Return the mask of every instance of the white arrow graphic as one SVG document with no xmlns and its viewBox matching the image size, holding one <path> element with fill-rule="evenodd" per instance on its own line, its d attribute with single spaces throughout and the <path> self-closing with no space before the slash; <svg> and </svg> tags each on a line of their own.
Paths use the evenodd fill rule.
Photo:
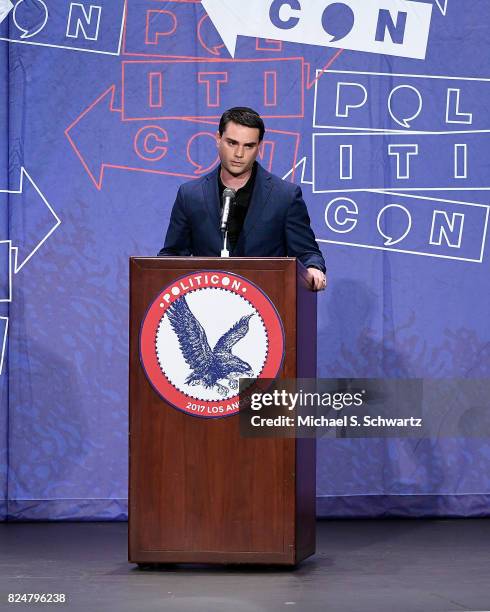
<svg viewBox="0 0 490 612">
<path fill-rule="evenodd" d="M 48 219 L 43 219 L 43 231 L 47 231 L 44 226 L 48 224 L 48 231 L 39 239 L 38 235 L 32 235 L 32 232 L 26 231 L 23 227 L 24 244 L 18 244 L 12 247 L 14 255 L 14 273 L 18 273 L 33 256 L 57 228 L 62 222 L 26 170 L 22 166 L 21 170 L 19 190 L 0 190 L 0 193 L 7 193 L 14 202 L 18 200 L 19 204 L 23 207 L 23 218 L 34 217 L 35 212 L 32 207 L 44 206 L 48 211 Z M 36 231 L 37 227 L 33 229 Z"/>
<path fill-rule="evenodd" d="M 446 15 L 448 3 L 448 0 L 435 0 L 436 3 L 439 9 L 444 17 Z"/>
<path fill-rule="evenodd" d="M 44 219 L 43 224 L 48 224 L 49 230 L 39 239 L 38 235 L 32 236 L 32 231 L 21 226 L 25 244 L 13 246 L 11 240 L 0 241 L 9 245 L 12 258 L 9 258 L 8 271 L 8 297 L 0 300 L 0 302 L 10 302 L 12 298 L 12 260 L 13 258 L 13 272 L 18 273 L 57 228 L 62 223 L 57 215 L 24 167 L 21 168 L 19 188 L 14 190 L 0 189 L 0 193 L 8 194 L 13 203 L 22 206 L 22 216 L 23 220 L 30 217 L 39 216 L 37 211 L 32 211 L 32 206 L 37 207 L 41 204 L 48 210 L 48 220 Z M 2 374 L 7 343 L 9 318 L 5 316 L 0 316 L 0 321 L 4 321 L 3 337 L 0 337 L 0 374 Z M 35 235 L 39 227 L 35 226 L 34 231 Z M 23 253 L 20 257 L 19 252 Z"/>
<path fill-rule="evenodd" d="M 4 321 L 3 338 L 0 338 L 1 345 L 0 368 L 0 376 L 3 372 L 3 367 L 7 341 L 8 334 L 9 318 L 4 316 L 0 316 L 0 320 Z"/>
<path fill-rule="evenodd" d="M 240 35 L 279 40 L 297 43 L 340 48 L 421 59 L 425 59 L 433 5 L 409 0 L 337 0 L 240 0 L 202 0 L 202 4 L 219 33 L 230 54 L 235 55 L 237 37 Z M 332 10 L 340 6 L 348 22 L 350 14 L 353 22 L 346 27 L 332 22 L 330 18 Z M 385 26 L 387 18 L 391 19 L 390 27 L 402 33 L 402 41 L 393 41 Z M 381 18 L 382 39 L 376 41 Z"/>
<path fill-rule="evenodd" d="M 313 186 L 313 181 L 306 178 L 307 170 L 312 171 L 307 166 L 309 162 L 306 156 L 299 160 L 296 164 L 287 174 L 282 177 L 283 180 L 288 180 L 295 172 L 294 182 L 301 184 L 307 184 Z M 299 176 L 299 171 L 302 173 Z"/>
<path fill-rule="evenodd" d="M 13 3 L 9 0 L 0 0 L 0 24 L 3 22 L 13 8 L 14 7 Z"/>
</svg>

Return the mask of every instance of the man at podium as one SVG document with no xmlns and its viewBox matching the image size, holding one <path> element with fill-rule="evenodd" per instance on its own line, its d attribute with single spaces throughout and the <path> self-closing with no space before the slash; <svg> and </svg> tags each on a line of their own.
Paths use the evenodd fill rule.
<svg viewBox="0 0 490 612">
<path fill-rule="evenodd" d="M 300 187 L 285 181 L 265 170 L 256 160 L 265 131 L 264 123 L 258 113 L 248 107 L 235 107 L 226 111 L 221 118 L 216 139 L 221 164 L 214 170 L 200 179 L 181 184 L 173 207 L 164 246 L 158 254 L 162 256 L 219 256 L 223 249 L 223 231 L 225 227 L 231 256 L 280 257 L 289 256 L 298 258 L 308 269 L 312 288 L 317 291 L 326 289 L 325 262 L 310 225 L 310 220 Z"/>
</svg>

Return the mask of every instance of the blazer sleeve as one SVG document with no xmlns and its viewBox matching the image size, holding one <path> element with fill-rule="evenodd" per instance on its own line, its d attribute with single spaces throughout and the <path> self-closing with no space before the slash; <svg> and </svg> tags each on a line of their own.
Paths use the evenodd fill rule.
<svg viewBox="0 0 490 612">
<path fill-rule="evenodd" d="M 180 187 L 174 204 L 172 210 L 165 240 L 164 246 L 158 253 L 159 256 L 189 256 L 193 253 L 191 251 L 192 241 L 192 234 L 189 219 L 185 209 L 185 205 L 182 187 Z"/>
<path fill-rule="evenodd" d="M 287 211 L 285 232 L 286 236 L 287 255 L 297 257 L 305 267 L 315 267 L 325 272 L 326 270 L 325 261 L 316 241 L 311 225 L 306 205 L 303 199 L 300 187 L 295 186 L 293 200 Z"/>
</svg>

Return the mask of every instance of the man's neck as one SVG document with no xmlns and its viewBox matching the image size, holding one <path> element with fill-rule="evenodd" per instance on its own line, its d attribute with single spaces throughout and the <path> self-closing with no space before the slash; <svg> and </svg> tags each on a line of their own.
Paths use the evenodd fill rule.
<svg viewBox="0 0 490 612">
<path fill-rule="evenodd" d="M 222 182 L 225 186 L 233 189 L 236 191 L 244 187 L 250 178 L 252 174 L 253 169 L 243 175 L 235 176 L 228 172 L 225 168 L 221 167 L 220 172 L 220 177 Z"/>
</svg>

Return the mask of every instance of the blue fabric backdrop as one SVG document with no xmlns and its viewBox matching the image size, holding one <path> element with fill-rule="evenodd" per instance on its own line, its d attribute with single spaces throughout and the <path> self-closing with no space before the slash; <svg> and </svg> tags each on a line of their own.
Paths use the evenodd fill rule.
<svg viewBox="0 0 490 612">
<path fill-rule="evenodd" d="M 319 297 L 319 376 L 328 377 L 490 378 L 490 282 L 486 244 L 490 179 L 488 156 L 490 85 L 490 24 L 485 1 L 432 3 L 431 26 L 425 60 L 240 36 L 234 62 L 199 1 L 128 0 L 125 22 L 122 0 L 79 2 L 87 11 L 71 15 L 69 0 L 20 0 L 0 26 L 0 207 L 2 291 L 0 341 L 8 318 L 8 338 L 0 387 L 0 519 L 125 519 L 127 510 L 127 388 L 128 256 L 155 254 L 161 247 L 175 193 L 182 182 L 199 176 L 217 163 L 213 135 L 220 112 L 232 105 L 252 105 L 266 117 L 268 132 L 260 160 L 270 171 L 301 184 L 316 234 L 329 266 L 329 290 Z M 474 435 L 462 426 L 452 438 L 408 439 L 323 439 L 318 446 L 318 511 L 321 516 L 439 515 L 474 516 L 490 514 L 490 449 L 487 405 L 471 416 Z M 396 155 L 388 155 L 389 145 L 418 145 L 418 156 L 410 157 L 410 179 L 396 177 Z M 352 178 L 339 179 L 339 147 L 354 160 Z M 335 113 L 338 82 L 358 83 L 341 91 L 349 114 Z M 99 27 L 87 19 L 90 4 L 101 8 Z"/>
</svg>

